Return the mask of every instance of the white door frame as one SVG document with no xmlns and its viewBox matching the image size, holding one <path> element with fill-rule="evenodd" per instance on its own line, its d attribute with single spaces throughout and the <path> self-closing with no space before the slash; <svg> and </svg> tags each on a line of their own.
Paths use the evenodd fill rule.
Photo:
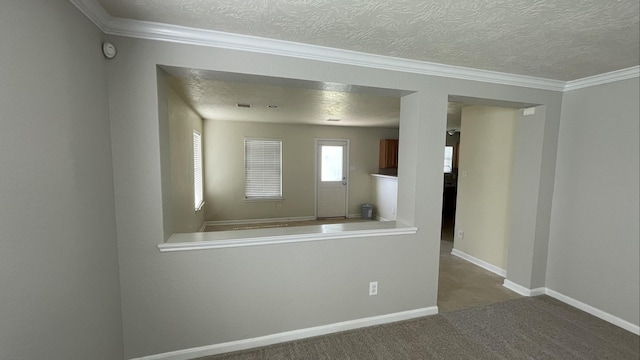
<svg viewBox="0 0 640 360">
<path fill-rule="evenodd" d="M 350 139 L 338 138 L 316 138 L 314 144 L 315 149 L 314 150 L 314 216 L 317 220 L 318 210 L 318 179 L 319 175 L 318 170 L 319 165 L 318 160 L 318 149 L 320 142 L 327 141 L 344 142 L 346 145 L 346 152 L 345 173 L 344 175 L 346 179 L 345 194 L 345 217 L 348 218 L 349 216 L 349 209 L 348 204 L 349 204 L 350 170 L 350 166 L 349 162 L 350 156 Z"/>
</svg>

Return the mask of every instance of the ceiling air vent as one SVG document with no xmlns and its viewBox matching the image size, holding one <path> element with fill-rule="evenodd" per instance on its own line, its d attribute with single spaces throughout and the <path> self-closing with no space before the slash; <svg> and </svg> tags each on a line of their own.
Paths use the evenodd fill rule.
<svg viewBox="0 0 640 360">
<path fill-rule="evenodd" d="M 239 103 L 238 102 L 237 107 L 242 108 L 251 108 L 251 104 Z"/>
</svg>

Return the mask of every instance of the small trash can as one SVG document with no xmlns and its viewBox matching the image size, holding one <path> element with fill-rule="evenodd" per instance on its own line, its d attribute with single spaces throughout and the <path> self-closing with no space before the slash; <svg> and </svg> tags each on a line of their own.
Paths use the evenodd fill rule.
<svg viewBox="0 0 640 360">
<path fill-rule="evenodd" d="M 361 218 L 364 219 L 371 220 L 373 217 L 373 205 L 371 204 L 362 204 L 361 209 Z"/>
</svg>

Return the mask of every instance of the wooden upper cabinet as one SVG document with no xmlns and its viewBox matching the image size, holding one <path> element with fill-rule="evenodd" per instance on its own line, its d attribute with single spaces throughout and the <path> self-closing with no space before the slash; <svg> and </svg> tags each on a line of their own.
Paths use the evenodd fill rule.
<svg viewBox="0 0 640 360">
<path fill-rule="evenodd" d="M 398 168 L 398 139 L 381 139 L 379 149 L 379 168 L 383 169 L 390 168 Z"/>
</svg>

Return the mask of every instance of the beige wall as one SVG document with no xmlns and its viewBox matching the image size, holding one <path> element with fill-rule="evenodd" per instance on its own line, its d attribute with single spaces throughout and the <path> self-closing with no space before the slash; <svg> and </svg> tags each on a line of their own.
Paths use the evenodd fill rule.
<svg viewBox="0 0 640 360">
<path fill-rule="evenodd" d="M 484 106 L 471 106 L 462 109 L 461 137 L 456 215 L 454 248 L 503 269 L 506 269 L 508 241 L 509 210 L 513 156 L 513 142 L 518 110 Z M 464 231 L 464 238 L 457 237 L 459 231 Z"/>
<path fill-rule="evenodd" d="M 173 233 L 198 232 L 204 221 L 204 210 L 194 211 L 194 185 L 193 140 L 193 131 L 196 130 L 202 134 L 202 120 L 196 112 L 188 106 L 182 98 L 169 87 L 167 93 L 168 118 L 169 122 L 171 186 Z M 204 142 L 204 135 L 201 140 Z"/>
<path fill-rule="evenodd" d="M 360 205 L 371 201 L 370 192 L 371 186 L 369 174 L 377 172 L 379 140 L 383 138 L 398 138 L 398 129 L 279 124 L 204 120 L 205 156 L 205 212 L 207 221 L 301 217 L 315 215 L 314 183 L 315 179 L 315 139 L 332 138 L 350 140 L 348 214 L 360 214 Z M 283 201 L 244 201 L 244 145 L 243 141 L 245 137 L 278 139 L 283 141 Z"/>
</svg>

